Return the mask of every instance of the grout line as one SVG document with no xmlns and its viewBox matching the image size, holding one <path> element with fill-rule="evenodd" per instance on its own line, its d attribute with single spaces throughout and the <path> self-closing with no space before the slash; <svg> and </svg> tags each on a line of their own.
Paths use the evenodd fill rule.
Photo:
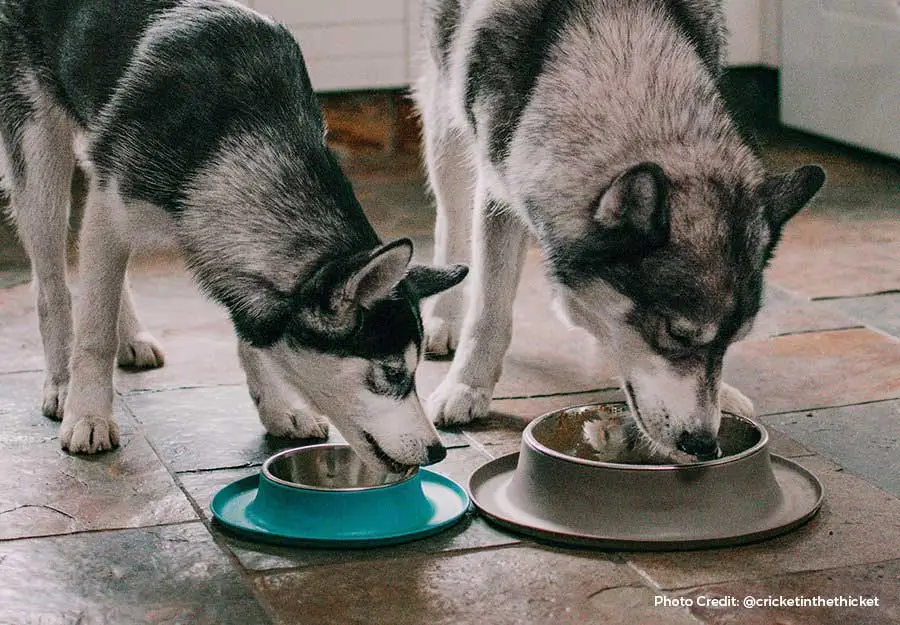
<svg viewBox="0 0 900 625">
<path fill-rule="evenodd" d="M 763 341 L 774 338 L 786 337 L 809 334 L 834 332 L 861 329 L 867 329 L 867 326 L 861 322 L 854 325 L 838 326 L 834 327 L 813 329 L 792 331 L 774 334 L 758 339 L 748 339 L 748 343 L 753 340 Z"/>
<path fill-rule="evenodd" d="M 366 555 L 346 560 L 326 562 L 322 563 L 257 570 L 247 570 L 250 577 L 256 579 L 283 574 L 298 573 L 305 573 L 310 571 L 336 568 L 376 562 L 387 562 L 403 560 L 446 559 L 478 553 L 502 550 L 534 545 L 532 543 L 512 537 L 513 542 L 499 544 L 478 546 L 449 550 L 427 551 L 413 551 L 398 553 L 385 557 L 372 550 L 342 550 L 349 553 L 370 554 L 371 558 Z M 393 547 L 403 547 L 402 543 Z"/>
<path fill-rule="evenodd" d="M 767 412 L 758 414 L 756 418 L 762 419 L 767 417 L 785 415 L 794 413 L 820 411 L 832 409 L 844 408 L 874 404 L 892 402 L 900 400 L 900 396 L 842 404 L 803 408 L 794 408 L 786 410 L 773 412 Z"/>
<path fill-rule="evenodd" d="M 621 559 L 627 567 L 631 569 L 642 580 L 646 586 L 649 586 L 652 590 L 659 591 L 663 590 L 660 584 L 657 583 L 648 572 L 638 566 L 625 556 L 617 554 L 617 557 Z"/>
<path fill-rule="evenodd" d="M 577 391 L 526 395 L 514 396 L 503 396 L 493 397 L 491 401 L 510 400 L 517 400 L 538 399 L 569 396 L 574 395 L 583 395 L 607 392 L 621 391 L 620 387 L 606 387 Z"/>
<path fill-rule="evenodd" d="M 162 523 L 132 527 L 127 526 L 85 529 L 68 532 L 46 534 L 0 539 L 0 546 L 9 543 L 20 541 L 45 539 L 101 533 L 135 531 L 160 528 L 172 527 L 197 523 L 202 519 L 192 519 L 190 520 L 174 521 Z"/>
<path fill-rule="evenodd" d="M 249 462 L 244 464 L 228 466 L 195 469 L 179 470 L 173 470 L 171 475 L 195 475 L 215 472 L 220 471 L 247 469 L 252 468 L 261 467 L 263 463 L 257 462 Z"/>
<path fill-rule="evenodd" d="M 214 383 L 212 384 L 200 384 L 149 388 L 136 388 L 119 391 L 122 395 L 140 395 L 151 394 L 174 391 L 201 389 L 226 388 L 231 387 L 240 387 L 245 385 L 242 383 Z"/>
<path fill-rule="evenodd" d="M 842 564 L 837 566 L 814 569 L 791 571 L 785 571 L 777 574 L 764 577 L 752 578 L 738 578 L 713 582 L 704 584 L 684 586 L 679 586 L 668 588 L 659 588 L 665 592 L 688 591 L 727 585 L 736 583 L 759 582 L 772 580 L 776 580 L 789 576 L 830 572 L 859 567 L 869 567 L 896 562 L 900 562 L 900 558 L 890 558 L 888 559 L 871 562 L 864 562 L 852 564 Z"/>
<path fill-rule="evenodd" d="M 809 298 L 809 301 L 814 302 L 847 300 L 856 299 L 860 299 L 885 295 L 900 294 L 900 289 L 889 289 L 885 290 L 855 295 L 843 296 L 825 296 Z"/>
<path fill-rule="evenodd" d="M 44 369 L 27 369 L 23 370 L 19 370 L 7 371 L 0 372 L 0 375 L 11 375 L 31 373 L 40 373 L 44 371 Z"/>
</svg>

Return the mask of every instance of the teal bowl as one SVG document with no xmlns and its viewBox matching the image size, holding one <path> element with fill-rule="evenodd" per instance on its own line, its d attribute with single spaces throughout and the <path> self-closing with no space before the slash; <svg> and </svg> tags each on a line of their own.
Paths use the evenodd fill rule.
<svg viewBox="0 0 900 625">
<path fill-rule="evenodd" d="M 263 466 L 257 496 L 246 512 L 259 526 L 277 530 L 287 521 L 294 530 L 312 535 L 355 537 L 374 533 L 411 531 L 429 519 L 434 511 L 432 503 L 424 494 L 417 466 L 400 475 L 372 470 L 347 446 L 317 445 L 309 447 L 284 451 L 268 459 Z"/>
<path fill-rule="evenodd" d="M 247 538 L 269 542 L 335 547 L 364 546 L 402 542 L 426 536 L 445 529 L 461 518 L 469 508 L 469 499 L 464 489 L 447 478 L 431 471 L 414 467 L 401 474 L 376 470 L 366 465 L 348 445 L 322 444 L 282 451 L 267 460 L 259 473 L 224 487 L 213 499 L 211 507 L 217 522 Z"/>
</svg>

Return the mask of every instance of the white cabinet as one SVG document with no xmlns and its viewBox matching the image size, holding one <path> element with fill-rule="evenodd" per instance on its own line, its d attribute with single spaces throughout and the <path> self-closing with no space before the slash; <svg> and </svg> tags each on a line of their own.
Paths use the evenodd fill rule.
<svg viewBox="0 0 900 625">
<path fill-rule="evenodd" d="M 782 119 L 785 124 L 900 158 L 900 0 L 789 0 L 783 3 L 781 65 Z"/>
<path fill-rule="evenodd" d="M 318 91 L 329 91 L 397 87 L 404 87 L 414 80 L 412 62 L 418 40 L 418 0 L 242 0 L 244 4 L 285 24 L 297 38 L 302 48 L 313 86 Z"/>
</svg>

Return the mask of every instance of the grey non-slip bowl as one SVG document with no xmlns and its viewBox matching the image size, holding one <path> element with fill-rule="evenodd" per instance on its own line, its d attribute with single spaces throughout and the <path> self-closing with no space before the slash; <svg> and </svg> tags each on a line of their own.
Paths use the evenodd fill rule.
<svg viewBox="0 0 900 625">
<path fill-rule="evenodd" d="M 496 459 L 478 469 L 470 478 L 469 489 L 475 505 L 491 521 L 519 532 L 557 542 L 619 549 L 658 550 L 718 547 L 757 541 L 789 531 L 815 516 L 822 502 L 823 487 L 811 473 L 789 460 L 770 454 L 768 434 L 758 422 L 736 416 L 724 414 L 718 440 L 724 456 L 716 460 L 695 463 L 658 457 L 634 447 L 637 438 L 630 429 L 627 407 L 621 404 L 574 407 L 543 415 L 525 429 L 520 452 Z M 585 444 L 585 430 L 594 439 L 594 445 Z"/>
</svg>

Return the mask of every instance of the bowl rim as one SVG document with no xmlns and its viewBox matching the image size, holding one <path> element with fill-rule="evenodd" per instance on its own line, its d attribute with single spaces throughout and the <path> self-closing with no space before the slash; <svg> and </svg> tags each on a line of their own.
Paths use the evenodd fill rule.
<svg viewBox="0 0 900 625">
<path fill-rule="evenodd" d="M 292 455 L 316 449 L 329 448 L 335 449 L 340 448 L 346 448 L 355 453 L 350 445 L 345 443 L 323 443 L 312 445 L 296 447 L 283 450 L 269 457 L 263 464 L 260 471 L 260 478 L 295 491 L 312 491 L 328 493 L 357 492 L 375 491 L 400 485 L 409 481 L 419 473 L 419 467 L 415 465 L 409 468 L 405 474 L 399 479 L 389 483 L 372 486 L 335 488 L 325 488 L 284 480 L 272 474 L 270 470 L 270 465 L 284 456 Z"/>
<path fill-rule="evenodd" d="M 768 447 L 769 435 L 764 426 L 756 420 L 729 412 L 723 412 L 723 415 L 742 421 L 752 426 L 760 432 L 760 440 L 751 447 L 739 453 L 714 460 L 680 464 L 640 464 L 620 463 L 591 460 L 568 455 L 548 447 L 537 440 L 533 433 L 534 428 L 541 422 L 558 414 L 578 409 L 619 404 L 625 404 L 625 402 L 599 402 L 571 406 L 551 411 L 536 418 L 529 423 L 523 432 L 522 439 L 523 445 L 538 453 L 568 462 L 588 466 L 620 470 L 641 471 L 672 471 L 704 469 L 708 467 L 714 467 L 741 461 L 758 453 Z"/>
</svg>

